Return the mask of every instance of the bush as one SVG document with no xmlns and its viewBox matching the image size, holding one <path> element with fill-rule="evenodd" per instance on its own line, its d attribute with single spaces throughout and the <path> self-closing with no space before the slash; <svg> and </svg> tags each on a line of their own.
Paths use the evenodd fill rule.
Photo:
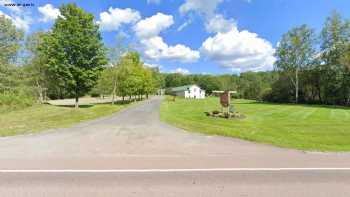
<svg viewBox="0 0 350 197">
<path fill-rule="evenodd" d="M 220 112 L 221 111 L 215 110 L 211 113 L 216 114 L 222 113 Z"/>
<path fill-rule="evenodd" d="M 262 98 L 263 101 L 272 102 L 278 102 L 276 103 L 283 102 L 293 102 L 294 100 L 294 94 L 293 90 L 294 88 L 289 81 L 289 79 L 284 76 L 281 76 L 280 79 L 273 84 L 271 89 L 263 93 Z"/>
<path fill-rule="evenodd" d="M 19 109 L 33 105 L 35 101 L 34 97 L 27 92 L 23 90 L 19 91 L 13 92 L 7 92 L 0 94 L 0 107 L 4 107 L 6 109 L 11 109 L 9 110 L 15 109 Z"/>
<path fill-rule="evenodd" d="M 90 96 L 94 98 L 96 98 L 101 96 L 99 93 L 95 92 L 90 92 Z"/>
</svg>

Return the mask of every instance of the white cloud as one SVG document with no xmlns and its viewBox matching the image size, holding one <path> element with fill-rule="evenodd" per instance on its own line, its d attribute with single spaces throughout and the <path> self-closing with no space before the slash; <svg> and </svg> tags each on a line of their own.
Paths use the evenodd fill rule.
<svg viewBox="0 0 350 197">
<path fill-rule="evenodd" d="M 121 25 L 123 24 L 127 24 L 134 23 L 140 20 L 141 18 L 140 14 L 138 11 L 128 8 L 124 9 L 116 8 L 109 7 L 108 12 L 104 12 L 100 13 L 100 21 L 98 21 L 98 22 L 100 26 L 101 30 L 109 31 L 118 30 Z"/>
<path fill-rule="evenodd" d="M 216 13 L 218 5 L 225 0 L 185 0 L 185 2 L 180 6 L 179 11 L 182 15 L 192 12 L 204 17 L 205 25 L 207 32 L 216 34 L 208 38 L 203 42 L 200 50 L 202 55 L 222 66 L 230 68 L 231 70 L 240 71 L 240 72 L 250 70 L 256 71 L 261 70 L 267 70 L 272 69 L 275 59 L 274 54 L 275 50 L 270 43 L 257 35 L 246 30 L 242 32 L 238 30 L 234 19 L 226 19 L 222 14 Z M 183 29 L 187 24 L 185 23 L 178 28 L 178 30 Z M 244 1 L 250 2 L 249 0 Z"/>
<path fill-rule="evenodd" d="M 166 29 L 171 26 L 174 22 L 172 15 L 166 15 L 161 13 L 157 13 L 157 14 L 139 21 L 133 28 L 135 32 L 137 37 L 140 39 L 140 43 L 145 56 L 150 59 L 158 60 L 163 59 L 167 59 L 184 62 L 191 62 L 196 61 L 200 56 L 200 52 L 193 50 L 186 46 L 181 44 L 177 44 L 173 46 L 169 46 L 163 39 L 159 34 Z"/>
<path fill-rule="evenodd" d="M 209 16 L 211 16 L 215 11 L 217 7 L 223 0 L 187 0 L 180 6 L 179 10 L 181 14 L 185 14 L 192 11 L 195 12 Z"/>
<path fill-rule="evenodd" d="M 30 25 L 31 23 L 31 19 L 29 18 L 27 18 L 19 16 L 13 16 L 12 18 L 13 22 L 17 28 L 21 29 L 25 31 L 29 30 Z"/>
<path fill-rule="evenodd" d="M 12 22 L 16 27 L 16 28 L 26 31 L 28 30 L 31 22 L 31 18 L 30 17 L 26 17 L 17 15 L 10 16 L 4 13 L 0 10 L 0 15 L 2 15 L 11 20 Z"/>
<path fill-rule="evenodd" d="M 58 8 L 54 8 L 53 5 L 49 4 L 46 4 L 46 5 L 39 7 L 38 6 L 38 10 L 42 15 L 43 17 L 40 19 L 39 20 L 43 22 L 46 22 L 54 20 L 60 16 L 61 16 L 61 14 Z"/>
<path fill-rule="evenodd" d="M 201 49 L 201 53 L 202 53 L 211 60 L 218 63 L 224 67 L 228 67 L 234 70 L 240 70 L 241 72 L 249 70 L 255 71 L 266 70 L 271 70 L 275 61 L 275 57 L 273 56 L 275 51 L 271 44 L 268 41 L 261 38 L 256 34 L 250 32 L 246 30 L 240 31 L 235 27 L 227 32 L 220 32 L 213 36 L 206 39 L 203 43 Z"/>
<path fill-rule="evenodd" d="M 134 30 L 137 36 L 141 38 L 148 38 L 153 37 L 159 35 L 160 32 L 166 29 L 171 26 L 174 22 L 173 16 L 169 15 L 166 15 L 162 13 L 156 13 L 158 14 L 152 16 L 148 18 L 146 18 L 140 21 L 134 26 Z"/>
<path fill-rule="evenodd" d="M 177 44 L 173 46 L 170 46 L 164 42 L 162 37 L 158 36 L 156 36 L 149 38 L 145 39 L 141 39 L 140 42 L 142 45 L 144 49 L 144 53 L 147 58 L 154 59 L 154 60 L 167 59 L 183 62 L 193 62 L 199 59 L 200 55 L 198 51 L 193 50 L 186 46 L 181 44 Z"/>
<path fill-rule="evenodd" d="M 26 31 L 29 29 L 31 22 L 32 24 L 32 19 L 29 11 L 22 9 L 22 7 L 16 6 L 10 6 L 17 4 L 11 0 L 0 0 L 0 7 L 3 7 L 7 9 L 10 13 L 7 14 L 1 11 L 0 10 L 0 15 L 5 15 L 6 18 L 11 19 L 14 25 L 19 29 Z"/>
<path fill-rule="evenodd" d="M 148 5 L 149 4 L 153 4 L 151 3 L 156 4 L 160 4 L 161 2 L 161 0 L 147 0 Z"/>
<path fill-rule="evenodd" d="M 177 73 L 186 75 L 191 73 L 190 72 L 188 69 L 180 68 L 180 67 L 174 70 L 169 71 L 172 73 Z"/>
<path fill-rule="evenodd" d="M 206 25 L 206 29 L 208 32 L 215 33 L 220 32 L 224 33 L 229 31 L 235 27 L 236 25 L 234 20 L 232 19 L 228 19 L 230 20 L 225 19 L 221 14 L 217 14 L 208 21 L 207 21 Z"/>
<path fill-rule="evenodd" d="M 151 68 L 157 68 L 161 69 L 162 67 L 162 65 L 150 63 L 144 63 L 145 66 Z"/>
</svg>

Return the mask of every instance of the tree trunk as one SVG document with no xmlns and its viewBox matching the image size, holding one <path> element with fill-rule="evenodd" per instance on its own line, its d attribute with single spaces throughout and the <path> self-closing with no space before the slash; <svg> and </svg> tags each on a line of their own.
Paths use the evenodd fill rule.
<svg viewBox="0 0 350 197">
<path fill-rule="evenodd" d="M 42 90 L 39 90 L 39 100 L 40 104 L 44 103 L 44 99 L 43 92 Z"/>
<path fill-rule="evenodd" d="M 43 89 L 40 85 L 40 84 L 37 80 L 36 82 L 39 96 L 39 101 L 41 105 L 44 101 L 43 90 Z"/>
<path fill-rule="evenodd" d="M 117 83 L 115 79 L 113 87 L 113 90 L 112 95 L 113 93 L 112 98 L 112 105 L 114 105 L 115 101 L 116 89 Z"/>
<path fill-rule="evenodd" d="M 75 109 L 78 109 L 79 107 L 79 96 L 76 95 L 75 100 Z"/>
</svg>

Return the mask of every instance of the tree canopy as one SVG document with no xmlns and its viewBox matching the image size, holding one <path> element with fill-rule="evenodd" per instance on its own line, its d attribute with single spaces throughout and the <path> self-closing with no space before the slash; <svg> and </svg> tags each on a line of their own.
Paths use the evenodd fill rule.
<svg viewBox="0 0 350 197">
<path fill-rule="evenodd" d="M 0 14 L 0 91 L 6 91 L 11 90 L 16 82 L 15 78 L 16 78 L 14 71 L 14 67 L 13 65 L 16 59 L 18 52 L 20 48 L 20 42 L 23 38 L 23 31 L 17 29 L 11 20 Z"/>
<path fill-rule="evenodd" d="M 65 90 L 74 96 L 76 100 L 76 107 L 78 107 L 78 103 L 79 97 L 85 95 L 95 85 L 103 66 L 107 63 L 105 53 L 105 49 L 103 45 L 98 25 L 94 21 L 94 16 L 73 4 L 68 4 L 60 7 L 61 16 L 56 20 L 51 32 L 45 37 L 42 49 L 48 59 L 46 64 L 49 72 Z"/>
</svg>

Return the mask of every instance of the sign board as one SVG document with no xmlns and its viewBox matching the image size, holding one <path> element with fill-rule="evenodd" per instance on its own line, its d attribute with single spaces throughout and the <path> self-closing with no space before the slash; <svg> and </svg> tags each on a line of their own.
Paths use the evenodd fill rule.
<svg viewBox="0 0 350 197">
<path fill-rule="evenodd" d="M 229 91 L 225 91 L 224 93 L 220 95 L 220 102 L 223 107 L 228 107 L 230 104 L 230 93 Z"/>
</svg>

